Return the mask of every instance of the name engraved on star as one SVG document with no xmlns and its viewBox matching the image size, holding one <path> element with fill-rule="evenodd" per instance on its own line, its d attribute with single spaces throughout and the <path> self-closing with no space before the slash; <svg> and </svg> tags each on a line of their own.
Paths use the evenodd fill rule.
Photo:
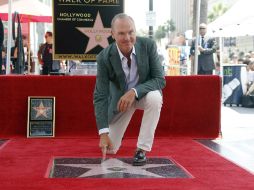
<svg viewBox="0 0 254 190">
<path fill-rule="evenodd" d="M 97 34 L 97 33 L 101 34 L 102 33 L 110 34 L 111 33 L 111 29 L 105 29 L 107 28 L 103 29 L 83 29 L 83 32 L 86 33 L 91 33 L 89 34 L 93 33 Z"/>
<path fill-rule="evenodd" d="M 103 4 L 102 5 L 106 4 L 107 5 L 118 5 L 120 4 L 119 0 L 58 0 L 58 3 L 61 4 L 65 5 L 67 4 L 71 5 L 69 4 L 79 4 L 81 5 L 86 4 L 99 5 Z"/>
</svg>

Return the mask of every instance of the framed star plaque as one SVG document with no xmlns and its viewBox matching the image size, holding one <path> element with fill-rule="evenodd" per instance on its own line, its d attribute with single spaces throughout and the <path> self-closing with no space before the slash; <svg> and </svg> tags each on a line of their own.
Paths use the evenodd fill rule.
<svg viewBox="0 0 254 190">
<path fill-rule="evenodd" d="M 30 96 L 29 98 L 28 96 L 28 113 L 27 132 L 27 136 L 28 138 L 37 137 L 54 137 L 55 135 L 55 97 L 34 97 Z"/>
</svg>

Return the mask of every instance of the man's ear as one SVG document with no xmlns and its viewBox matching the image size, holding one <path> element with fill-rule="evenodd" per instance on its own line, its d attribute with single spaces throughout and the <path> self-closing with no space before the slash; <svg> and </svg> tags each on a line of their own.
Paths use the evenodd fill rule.
<svg viewBox="0 0 254 190">
<path fill-rule="evenodd" d="M 114 38 L 114 36 L 112 31 L 111 30 L 111 36 L 113 40 Z"/>
</svg>

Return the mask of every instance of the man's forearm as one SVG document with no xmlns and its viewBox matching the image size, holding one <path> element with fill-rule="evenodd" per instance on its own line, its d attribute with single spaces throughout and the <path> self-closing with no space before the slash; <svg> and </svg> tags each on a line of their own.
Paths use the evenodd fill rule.
<svg viewBox="0 0 254 190">
<path fill-rule="evenodd" d="M 160 90 L 162 89 L 166 86 L 166 82 L 164 77 L 160 78 L 157 78 L 149 80 L 142 84 L 140 84 L 137 86 L 135 88 L 138 94 L 138 99 L 140 99 L 147 94 L 147 93 L 151 91 Z"/>
</svg>

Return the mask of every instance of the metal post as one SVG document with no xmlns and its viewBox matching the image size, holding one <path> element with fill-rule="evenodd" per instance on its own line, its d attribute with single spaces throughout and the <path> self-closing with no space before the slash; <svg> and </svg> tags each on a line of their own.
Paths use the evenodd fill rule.
<svg viewBox="0 0 254 190">
<path fill-rule="evenodd" d="M 220 75 L 223 83 L 223 74 L 224 76 L 223 69 L 223 58 L 224 60 L 223 55 L 223 43 L 224 45 L 223 41 L 223 37 L 221 35 L 219 38 L 219 48 L 220 54 L 219 52 L 220 56 L 220 62 L 219 60 L 220 64 Z"/>
<path fill-rule="evenodd" d="M 6 74 L 10 74 L 10 70 L 11 56 L 11 47 L 12 31 L 12 0 L 9 0 L 8 9 L 9 7 L 8 12 L 8 31 L 7 46 L 7 54 L 6 69 Z"/>
<path fill-rule="evenodd" d="M 197 9 L 196 18 L 196 33 L 195 48 L 194 66 L 194 75 L 197 75 L 198 71 L 198 58 L 199 52 L 198 48 L 199 38 L 199 32 L 200 16 L 200 10 L 201 0 L 197 0 L 197 4 L 196 11 Z"/>
<path fill-rule="evenodd" d="M 149 26 L 149 38 L 153 38 L 153 26 Z M 149 0 L 149 11 L 153 11 L 153 0 Z"/>
</svg>

